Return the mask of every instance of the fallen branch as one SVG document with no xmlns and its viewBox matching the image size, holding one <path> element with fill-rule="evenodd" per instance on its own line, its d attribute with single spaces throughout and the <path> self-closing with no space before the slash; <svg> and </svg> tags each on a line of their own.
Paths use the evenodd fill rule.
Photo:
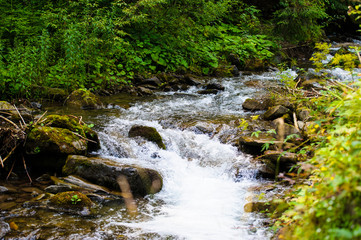
<svg viewBox="0 0 361 240">
<path fill-rule="evenodd" d="M 18 146 L 19 145 L 15 145 L 14 149 L 13 147 L 12 149 L 9 153 L 2 161 L 3 164 L 12 154 Z"/>
<path fill-rule="evenodd" d="M 96 141 L 88 139 L 89 138 L 84 137 L 77 133 L 73 132 L 72 131 L 73 134 L 85 140 L 90 142 L 97 143 Z"/>
<path fill-rule="evenodd" d="M 16 106 L 14 104 L 14 108 L 15 106 L 16 111 L 20 117 L 25 127 L 26 125 L 26 123 L 23 118 Z"/>
<path fill-rule="evenodd" d="M 32 180 L 27 170 L 27 167 L 25 161 L 24 156 L 22 156 L 23 164 L 24 164 L 24 168 L 28 177 L 30 181 L 30 185 L 32 182 Z"/>
<path fill-rule="evenodd" d="M 18 129 L 20 129 L 18 125 L 15 124 L 15 123 L 8 119 L 0 115 L 0 119 L 1 118 L 14 126 Z"/>
</svg>

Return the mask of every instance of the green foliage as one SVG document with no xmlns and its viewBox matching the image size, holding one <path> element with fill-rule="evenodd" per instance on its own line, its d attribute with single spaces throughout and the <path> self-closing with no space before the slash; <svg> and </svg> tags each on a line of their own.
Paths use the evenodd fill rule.
<svg viewBox="0 0 361 240">
<path fill-rule="evenodd" d="M 322 35 L 322 25 L 320 25 L 318 21 L 327 18 L 328 16 L 325 11 L 324 4 L 321 0 L 281 0 L 280 2 L 281 8 L 274 13 L 275 32 L 280 35 L 286 40 L 295 43 L 305 41 L 315 40 L 319 39 Z"/>
<path fill-rule="evenodd" d="M 309 59 L 312 61 L 316 68 L 316 72 L 319 72 L 324 66 L 323 61 L 327 59 L 327 55 L 331 52 L 330 51 L 331 44 L 329 44 L 325 42 L 321 43 L 316 43 L 315 45 L 315 49 L 319 50 L 315 52 L 314 52 L 311 58 Z"/>
<path fill-rule="evenodd" d="M 0 89 L 3 98 L 16 97 L 33 97 L 39 86 L 61 88 L 71 91 L 78 88 L 87 88 L 95 90 L 105 88 L 114 88 L 120 85 L 130 83 L 135 74 L 149 75 L 160 72 L 174 72 L 181 68 L 200 74 L 211 74 L 218 65 L 225 62 L 228 54 L 233 53 L 238 55 L 243 64 L 249 59 L 269 60 L 273 56 L 272 51 L 278 47 L 272 40 L 257 30 L 260 25 L 257 9 L 240 1 L 193 0 L 171 1 L 163 0 L 151 1 L 147 0 L 129 1 L 114 0 L 110 1 L 97 0 L 61 1 L 33 1 L 27 2 L 15 0 L 9 2 L 2 0 L 0 19 L 2 23 L 0 27 Z"/>
<path fill-rule="evenodd" d="M 80 202 L 81 202 L 81 200 L 78 196 L 78 194 L 77 196 L 76 194 L 72 196 L 71 201 L 72 204 L 75 205 Z"/>
</svg>

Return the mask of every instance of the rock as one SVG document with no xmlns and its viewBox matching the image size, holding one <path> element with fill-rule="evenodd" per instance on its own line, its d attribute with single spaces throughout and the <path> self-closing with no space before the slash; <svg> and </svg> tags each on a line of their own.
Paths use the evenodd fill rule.
<svg viewBox="0 0 361 240">
<path fill-rule="evenodd" d="M 3 186 L 0 186 L 0 193 L 4 193 L 9 191 L 9 189 Z"/>
<path fill-rule="evenodd" d="M 98 158 L 89 158 L 82 156 L 72 155 L 69 156 L 63 169 L 63 173 L 66 175 L 77 175 L 93 183 L 118 191 L 120 190 L 117 180 L 118 176 L 125 176 L 128 182 L 133 195 L 142 197 L 148 194 L 153 194 L 158 192 L 161 190 L 163 182 L 161 175 L 154 170 L 132 165 L 126 165 L 110 159 Z"/>
<path fill-rule="evenodd" d="M 269 107 L 268 106 L 267 102 L 265 102 L 253 99 L 247 98 L 249 99 L 246 99 L 242 106 L 245 110 L 254 111 L 265 110 Z"/>
<path fill-rule="evenodd" d="M 230 53 L 227 57 L 227 59 L 231 64 L 236 66 L 239 70 L 240 68 L 241 70 L 242 64 L 238 55 L 233 53 Z"/>
<path fill-rule="evenodd" d="M 3 239 L 6 235 L 8 233 L 11 231 L 9 224 L 3 221 L 0 221 L 0 239 Z"/>
<path fill-rule="evenodd" d="M 100 149 L 100 144 L 99 139 L 97 133 L 85 124 L 83 124 L 79 123 L 79 119 L 75 118 L 74 116 L 66 115 L 49 115 L 42 121 L 40 122 L 47 126 L 51 127 L 62 128 L 70 130 L 70 131 L 78 134 L 87 139 L 92 140 L 87 142 L 88 151 L 95 151 L 99 149 Z"/>
<path fill-rule="evenodd" d="M 234 65 L 223 65 L 218 67 L 213 70 L 213 75 L 217 77 L 228 77 L 237 76 L 239 75 L 239 71 L 238 68 Z"/>
<path fill-rule="evenodd" d="M 277 123 L 279 120 L 277 119 L 273 121 L 273 123 L 276 127 L 277 139 L 285 139 L 289 136 L 292 135 L 296 136 L 289 140 L 291 140 L 291 141 L 296 139 L 301 138 L 301 134 L 299 130 L 298 130 L 292 125 L 285 123 L 281 124 L 277 124 Z"/>
<path fill-rule="evenodd" d="M 196 93 L 200 94 L 204 94 L 202 95 L 211 94 L 217 94 L 218 92 L 218 90 L 214 89 L 208 89 L 206 90 L 201 90 Z"/>
<path fill-rule="evenodd" d="M 157 87 L 161 85 L 162 83 L 157 77 L 153 77 L 151 78 L 145 79 L 140 83 L 143 85 L 151 85 Z"/>
<path fill-rule="evenodd" d="M 84 194 L 80 192 L 76 191 L 67 191 L 69 192 L 64 192 L 58 193 L 50 198 L 49 201 L 48 205 L 51 207 L 55 207 L 57 209 L 52 209 L 54 210 L 63 211 L 71 213 L 76 213 L 80 215 L 87 216 L 91 214 L 91 209 L 94 205 L 94 203 Z"/>
<path fill-rule="evenodd" d="M 152 127 L 133 125 L 129 131 L 128 136 L 132 138 L 137 137 L 141 137 L 158 145 L 159 148 L 166 149 L 166 147 L 163 142 L 162 138 L 155 128 Z"/>
<path fill-rule="evenodd" d="M 8 210 L 13 208 L 17 205 L 16 202 L 10 201 L 12 202 L 6 202 L 0 203 L 0 210 Z"/>
<path fill-rule="evenodd" d="M 105 108 L 103 104 L 97 96 L 92 93 L 88 90 L 84 89 L 79 89 L 74 91 L 69 95 L 65 101 L 65 105 L 76 108 L 87 109 L 98 109 Z"/>
<path fill-rule="evenodd" d="M 290 164 L 292 165 L 297 163 L 297 154 L 295 153 L 286 152 L 271 150 L 267 150 L 269 151 L 264 152 L 263 158 L 268 159 L 272 161 L 272 163 L 277 164 L 278 161 L 280 165 L 285 165 L 283 164 L 290 165 Z"/>
<path fill-rule="evenodd" d="M 200 81 L 195 78 L 191 76 L 185 76 L 184 79 L 185 83 L 191 86 L 198 86 L 202 84 Z"/>
<path fill-rule="evenodd" d="M 37 169 L 42 170 L 47 170 L 47 169 L 56 171 L 61 169 L 65 162 L 66 156 L 70 154 L 85 154 L 87 151 L 87 141 L 71 132 L 70 130 L 61 128 L 51 127 L 34 127 L 28 134 L 26 143 L 25 148 L 26 152 L 31 158 L 31 162 Z"/>
<path fill-rule="evenodd" d="M 283 116 L 283 115 L 287 114 L 290 110 L 287 108 L 281 105 L 278 105 L 271 108 L 264 113 L 263 118 L 266 120 L 273 120 Z"/>
<path fill-rule="evenodd" d="M 79 188 L 75 188 L 68 185 L 64 185 L 60 184 L 61 185 L 51 185 L 45 188 L 44 190 L 49 193 L 55 194 L 63 192 L 71 191 L 75 190 L 79 190 Z"/>
<path fill-rule="evenodd" d="M 224 91 L 225 89 L 221 84 L 217 83 L 210 83 L 205 86 L 206 90 L 212 90 L 210 89 L 215 90 Z"/>
<path fill-rule="evenodd" d="M 137 88 L 139 93 L 142 95 L 152 95 L 153 93 L 153 91 L 148 88 L 144 87 L 139 87 Z"/>
<path fill-rule="evenodd" d="M 238 144 L 243 151 L 253 154 L 260 154 L 258 153 L 262 151 L 263 146 L 266 144 L 270 144 L 271 148 L 274 144 L 280 143 L 277 140 L 276 142 L 274 137 L 264 133 L 260 133 L 258 137 L 254 136 L 241 136 L 239 139 Z"/>
<path fill-rule="evenodd" d="M 259 80 L 251 80 L 244 82 L 244 85 L 248 87 L 260 88 L 264 87 L 263 83 Z"/>
<path fill-rule="evenodd" d="M 297 112 L 296 110 L 298 120 L 305 122 L 310 119 L 310 110 L 306 108 L 299 108 L 301 109 L 297 109 Z"/>
</svg>

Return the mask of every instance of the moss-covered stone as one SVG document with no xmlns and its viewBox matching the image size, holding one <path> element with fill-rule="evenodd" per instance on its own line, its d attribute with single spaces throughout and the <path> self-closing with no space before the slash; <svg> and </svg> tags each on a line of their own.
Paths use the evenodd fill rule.
<svg viewBox="0 0 361 240">
<path fill-rule="evenodd" d="M 142 137 L 149 141 L 153 142 L 158 145 L 159 148 L 166 149 L 166 147 L 164 143 L 163 142 L 162 138 L 155 128 L 151 127 L 143 126 L 134 125 L 136 126 L 132 126 L 128 134 L 130 138 L 131 137 Z"/>
<path fill-rule="evenodd" d="M 99 98 L 88 90 L 84 89 L 79 89 L 74 91 L 69 95 L 65 101 L 65 103 L 67 106 L 79 108 L 84 109 L 100 109 L 104 107 L 102 103 Z"/>
<path fill-rule="evenodd" d="M 84 124 L 80 124 L 78 119 L 72 116 L 66 115 L 48 115 L 43 121 L 44 125 L 52 127 L 61 128 L 67 129 L 80 135 L 90 140 L 95 141 L 93 142 L 89 141 L 88 144 L 88 151 L 92 151 L 100 149 L 100 145 L 97 133 L 91 129 L 91 128 Z"/>
<path fill-rule="evenodd" d="M 57 154 L 85 154 L 87 149 L 87 145 L 86 141 L 73 133 L 67 129 L 52 127 L 34 127 L 28 134 L 26 145 L 26 149 L 28 154 L 48 153 Z"/>
<path fill-rule="evenodd" d="M 161 176 L 157 171 L 133 165 L 127 165 L 108 159 L 92 157 L 94 158 L 88 158 L 84 156 L 70 155 L 67 159 L 63 169 L 63 174 L 68 175 L 77 175 L 91 182 L 117 191 L 121 190 L 117 181 L 119 176 L 125 176 L 132 192 L 136 196 L 144 196 L 148 194 L 153 194 L 159 192 L 162 188 L 163 181 Z"/>
<path fill-rule="evenodd" d="M 291 111 L 287 108 L 281 105 L 278 105 L 271 108 L 264 113 L 263 118 L 266 120 L 273 120 L 283 116 L 284 115 L 290 112 Z"/>
<path fill-rule="evenodd" d="M 70 191 L 66 192 L 62 192 L 55 195 L 50 198 L 50 204 L 58 207 L 65 208 L 72 208 L 77 209 L 86 207 L 90 208 L 93 204 L 91 200 L 84 194 L 80 192 L 76 191 Z"/>
</svg>

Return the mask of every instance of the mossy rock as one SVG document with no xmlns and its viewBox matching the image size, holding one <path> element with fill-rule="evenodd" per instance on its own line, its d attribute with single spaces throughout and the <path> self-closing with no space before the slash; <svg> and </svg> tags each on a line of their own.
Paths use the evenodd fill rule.
<svg viewBox="0 0 361 240">
<path fill-rule="evenodd" d="M 228 66 L 220 66 L 214 69 L 213 71 L 213 75 L 216 77 L 230 77 L 237 76 L 239 75 L 239 71 L 238 69 L 235 65 L 232 65 Z"/>
<path fill-rule="evenodd" d="M 118 177 L 123 176 L 126 178 L 133 195 L 142 197 L 148 194 L 153 194 L 158 192 L 162 189 L 163 181 L 161 175 L 156 171 L 151 169 L 139 167 L 140 166 L 122 164 L 116 161 L 109 159 L 93 157 L 91 159 L 84 156 L 74 155 L 69 155 L 63 168 L 63 175 L 76 175 L 98 185 L 106 187 L 110 189 L 118 191 L 121 190 L 118 183 Z"/>
<path fill-rule="evenodd" d="M 88 90 L 84 89 L 79 89 L 74 91 L 69 95 L 65 101 L 65 105 L 66 105 L 70 107 L 74 107 L 84 109 L 100 109 L 104 107 L 102 103 L 99 98 Z"/>
<path fill-rule="evenodd" d="M 85 154 L 87 150 L 87 145 L 86 140 L 76 135 L 67 129 L 52 127 L 34 127 L 28 134 L 26 146 L 27 153 L 34 154 L 40 153 L 71 154 Z"/>
<path fill-rule="evenodd" d="M 281 105 L 277 105 L 273 107 L 272 107 L 264 113 L 263 118 L 266 120 L 273 120 L 281 117 L 286 114 L 290 112 L 291 111 L 287 108 Z"/>
<path fill-rule="evenodd" d="M 151 127 L 134 125 L 135 126 L 132 126 L 128 134 L 128 136 L 132 138 L 137 137 L 141 137 L 158 145 L 159 148 L 166 149 L 166 147 L 164 143 L 163 142 L 162 138 L 155 128 Z"/>
<path fill-rule="evenodd" d="M 69 209 L 67 208 L 74 209 L 81 209 L 85 207 L 90 208 L 93 204 L 91 200 L 84 194 L 80 192 L 76 191 L 69 191 L 67 192 L 62 192 L 55 195 L 51 197 L 49 201 L 51 205 L 58 207 L 64 208 Z"/>
<path fill-rule="evenodd" d="M 75 117 L 67 115 L 49 115 L 41 122 L 45 125 L 51 127 L 62 128 L 67 129 L 80 135 L 90 140 L 94 141 L 95 142 L 88 141 L 88 151 L 94 151 L 99 149 L 100 147 L 99 139 L 97 133 L 85 124 L 80 124 L 78 120 Z"/>
</svg>

